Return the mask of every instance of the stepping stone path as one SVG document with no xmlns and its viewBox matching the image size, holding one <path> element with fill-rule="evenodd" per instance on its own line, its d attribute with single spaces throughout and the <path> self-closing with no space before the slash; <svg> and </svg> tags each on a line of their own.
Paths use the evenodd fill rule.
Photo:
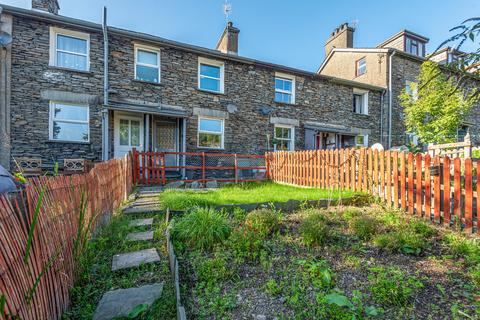
<svg viewBox="0 0 480 320">
<path fill-rule="evenodd" d="M 153 231 L 144 231 L 146 232 L 141 232 L 131 233 L 127 235 L 126 239 L 129 241 L 142 241 L 153 240 Z"/>
<path fill-rule="evenodd" d="M 137 288 L 121 289 L 110 291 L 104 294 L 99 304 L 93 317 L 93 320 L 108 320 L 117 317 L 127 317 L 133 308 L 141 304 L 145 304 L 149 306 L 160 297 L 163 289 L 163 283 L 156 283 L 158 284 L 147 285 Z"/>
<path fill-rule="evenodd" d="M 123 316 L 128 316 L 132 309 L 141 304 L 151 305 L 161 296 L 163 288 L 163 282 L 142 286 L 137 288 L 121 289 L 113 290 L 105 293 L 102 298 L 97 308 L 93 317 L 94 320 L 105 320 Z M 114 255 L 112 261 L 112 272 L 123 269 L 137 267 L 143 264 L 152 263 L 157 263 L 161 260 L 156 248 L 151 248 L 134 252 L 122 253 Z M 140 190 L 137 200 L 132 204 L 123 210 L 123 214 L 148 213 L 159 213 L 158 198 L 161 188 L 150 187 Z M 144 241 L 153 240 L 153 230 L 129 233 L 126 238 L 129 241 Z M 153 222 L 153 218 L 145 218 L 141 219 L 132 220 L 129 225 L 130 227 L 147 226 L 152 226 Z"/>
</svg>

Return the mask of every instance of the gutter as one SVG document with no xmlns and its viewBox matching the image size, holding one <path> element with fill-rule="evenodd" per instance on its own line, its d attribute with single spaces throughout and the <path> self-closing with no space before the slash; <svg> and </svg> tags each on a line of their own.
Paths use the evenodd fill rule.
<svg viewBox="0 0 480 320">
<path fill-rule="evenodd" d="M 392 139 L 392 112 L 393 98 L 392 77 L 392 67 L 393 57 L 396 53 L 397 51 L 395 50 L 390 54 L 389 59 L 389 78 L 388 82 L 389 102 L 389 108 L 388 117 L 389 115 L 388 122 L 388 149 L 392 148 L 391 147 Z"/>
<path fill-rule="evenodd" d="M 382 144 L 383 146 L 384 134 L 384 98 L 387 91 L 385 90 L 383 90 L 380 97 L 380 109 L 381 113 L 380 122 L 380 144 Z"/>
</svg>

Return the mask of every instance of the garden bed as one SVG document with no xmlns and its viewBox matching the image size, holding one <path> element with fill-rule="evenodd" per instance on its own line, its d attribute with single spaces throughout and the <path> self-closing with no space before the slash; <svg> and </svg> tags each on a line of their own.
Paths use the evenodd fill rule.
<svg viewBox="0 0 480 320">
<path fill-rule="evenodd" d="M 172 234 L 179 259 L 184 303 L 190 319 L 341 319 L 474 319 L 479 318 L 480 248 L 478 243 L 455 232 L 438 229 L 416 219 L 407 217 L 402 213 L 373 205 L 365 208 L 349 207 L 332 207 L 328 209 L 305 208 L 292 214 L 263 209 L 246 213 L 238 208 L 229 216 L 210 209 L 198 209 L 175 219 Z"/>
<path fill-rule="evenodd" d="M 160 197 L 160 201 L 162 209 L 170 208 L 172 210 L 184 210 L 189 209 L 195 206 L 212 207 L 223 205 L 235 205 L 242 204 L 263 203 L 286 202 L 292 200 L 304 202 L 310 200 L 339 200 L 353 197 L 360 194 L 356 192 L 350 191 L 331 190 L 314 188 L 303 188 L 275 183 L 266 181 L 268 182 L 253 183 L 230 184 L 218 189 L 194 190 L 170 189 L 163 192 Z"/>
</svg>

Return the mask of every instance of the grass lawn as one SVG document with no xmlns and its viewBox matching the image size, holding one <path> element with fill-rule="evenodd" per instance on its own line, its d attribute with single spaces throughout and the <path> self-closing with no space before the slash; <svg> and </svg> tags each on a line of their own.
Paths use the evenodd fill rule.
<svg viewBox="0 0 480 320">
<path fill-rule="evenodd" d="M 333 207 L 326 209 L 306 208 L 290 214 L 262 209 L 246 213 L 238 209 L 229 215 L 207 208 L 197 208 L 182 216 L 176 216 L 172 232 L 175 247 L 180 261 L 182 295 L 188 319 L 318 319 L 340 320 L 363 319 L 480 319 L 480 243 L 459 233 L 438 228 L 398 211 L 372 204 L 368 207 Z"/>
<path fill-rule="evenodd" d="M 143 215 L 127 216 L 120 214 L 111 219 L 108 225 L 103 228 L 97 236 L 87 243 L 87 248 L 82 260 L 83 270 L 71 292 L 71 308 L 63 315 L 62 319 L 92 319 L 93 314 L 103 294 L 109 290 L 136 287 L 163 281 L 164 285 L 161 297 L 147 310 L 134 319 L 176 319 L 175 293 L 168 265 L 168 258 L 166 252 L 164 215 L 155 215 L 153 227 L 130 227 L 129 222 L 133 219 L 143 218 Z M 161 259 L 161 263 L 143 265 L 137 268 L 115 271 L 111 271 L 112 259 L 113 255 L 145 249 L 156 247 Z M 131 232 L 147 231 L 145 230 L 154 230 L 154 241 L 133 242 L 126 241 L 126 235 Z"/>
<path fill-rule="evenodd" d="M 214 206 L 224 204 L 235 204 L 265 202 L 284 202 L 290 200 L 298 200 L 337 199 L 350 197 L 359 193 L 351 191 L 336 191 L 314 188 L 302 188 L 291 186 L 283 185 L 271 182 L 265 182 L 261 183 L 253 183 L 233 184 L 227 185 L 221 188 L 212 190 L 167 190 L 160 195 L 160 199 L 161 205 L 164 209 L 168 207 L 173 210 L 184 210 L 196 206 Z"/>
</svg>

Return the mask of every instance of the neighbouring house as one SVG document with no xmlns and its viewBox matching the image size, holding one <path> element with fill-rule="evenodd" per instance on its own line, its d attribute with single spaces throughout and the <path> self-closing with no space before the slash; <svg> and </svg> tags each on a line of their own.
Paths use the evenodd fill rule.
<svg viewBox="0 0 480 320">
<path fill-rule="evenodd" d="M 353 43 L 355 30 L 345 23 L 334 30 L 325 45 L 325 51 L 326 57 L 319 69 L 318 74 L 337 77 L 348 80 L 361 82 L 381 87 L 386 90 L 384 111 L 381 122 L 387 124 L 381 128 L 381 140 L 387 148 L 412 143 L 417 144 L 416 135 L 406 133 L 403 109 L 400 103 L 399 95 L 405 89 L 410 90 L 411 84 L 417 80 L 422 62 L 428 59 L 435 61 L 442 65 L 461 59 L 463 53 L 450 47 L 435 51 L 432 55 L 426 55 L 426 46 L 429 39 L 418 34 L 405 30 L 399 32 L 375 47 L 363 48 L 356 48 Z M 480 119 L 480 103 L 474 107 L 469 119 L 458 130 L 457 139 L 462 142 L 466 134 L 470 132 L 473 142 L 480 143 L 479 123 Z M 474 75 L 474 67 L 471 68 L 472 76 L 467 78 L 467 87 L 480 87 L 480 77 Z M 354 98 L 360 100 L 359 96 Z"/>
<path fill-rule="evenodd" d="M 356 146 L 367 146 L 381 141 L 381 119 L 384 90 L 382 86 L 342 79 L 238 56 L 239 29 L 228 23 L 214 50 L 173 41 L 147 34 L 106 26 L 106 12 L 102 25 L 58 15 L 59 6 L 57 0 L 32 0 L 32 10 L 1 5 L 1 30 L 13 36 L 13 42 L 2 49 L 1 74 L 8 78 L 0 91 L 0 132 L 6 137 L 0 147 L 1 163 L 13 171 L 15 158 L 41 158 L 41 166 L 47 169 L 67 158 L 97 161 L 123 156 L 133 148 L 151 151 L 246 153 L 261 154 L 269 150 L 294 150 Z M 166 164 L 174 164 L 181 161 L 177 155 L 169 155 Z"/>
</svg>

